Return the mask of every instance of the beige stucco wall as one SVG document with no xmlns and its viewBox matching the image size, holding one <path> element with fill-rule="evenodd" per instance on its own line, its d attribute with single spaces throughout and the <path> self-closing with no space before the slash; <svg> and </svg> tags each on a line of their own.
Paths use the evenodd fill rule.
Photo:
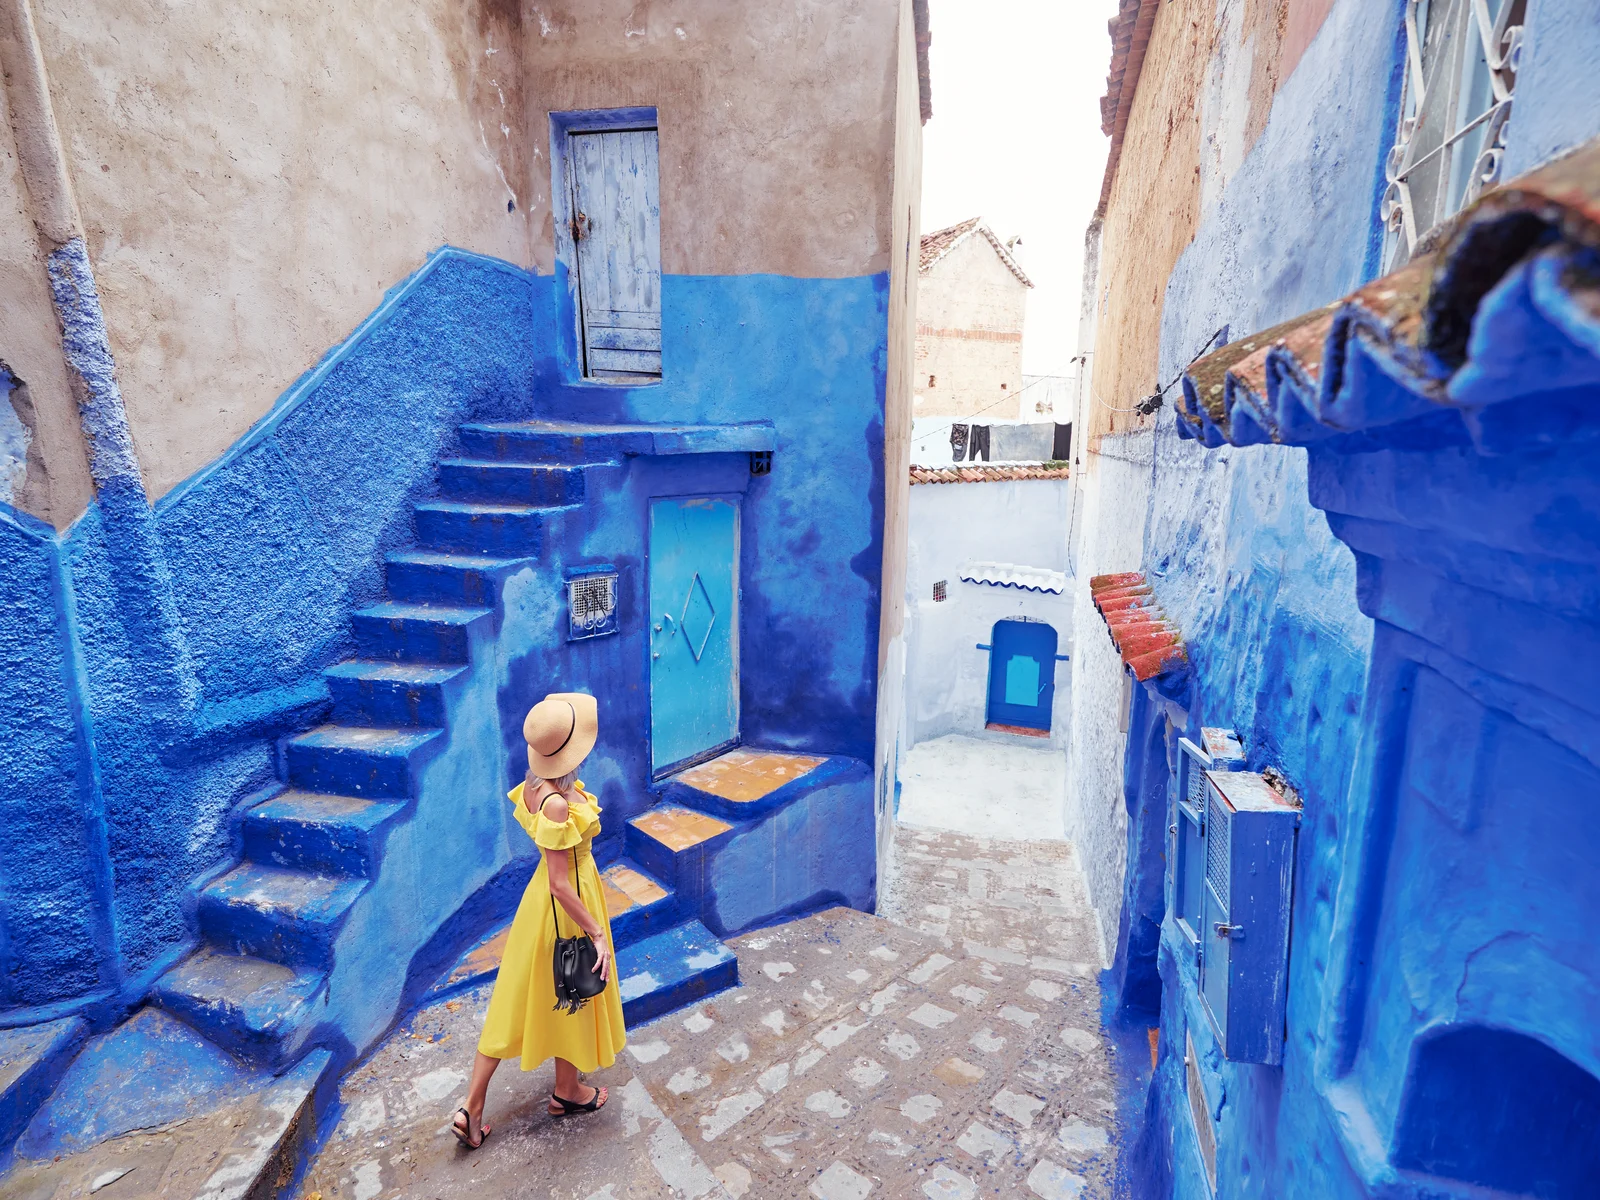
<svg viewBox="0 0 1600 1200">
<path fill-rule="evenodd" d="M 35 7 L 53 102 L 82 216 L 128 417 L 148 491 L 155 498 L 220 453 L 268 409 L 279 393 L 378 304 L 384 292 L 444 242 L 522 262 L 530 260 L 527 211 L 507 212 L 507 201 L 526 193 L 527 162 L 515 1 L 314 4 L 276 0 L 245 6 L 172 5 L 161 0 L 61 0 Z"/>
<path fill-rule="evenodd" d="M 548 111 L 645 105 L 657 107 L 660 135 L 662 270 L 682 274 L 772 273 L 806 277 L 846 277 L 886 270 L 890 259 L 899 7 L 897 0 L 788 0 L 773 5 L 710 0 L 640 3 L 630 0 L 546 0 L 529 6 L 526 32 L 531 137 L 537 164 L 530 202 L 539 215 L 534 242 L 538 270 L 551 270 L 554 238 L 549 224 Z"/>
<path fill-rule="evenodd" d="M 1027 288 L 980 232 L 974 232 L 919 276 L 917 300 L 917 329 L 915 371 L 915 415 L 962 418 L 980 414 L 994 421 L 1021 417 L 1022 339 Z"/>
<path fill-rule="evenodd" d="M 884 437 L 884 529 L 879 622 L 877 719 L 874 793 L 880 807 L 877 826 L 880 862 L 887 861 L 893 813 L 886 811 L 893 794 L 904 702 L 906 638 L 905 584 L 908 561 L 910 498 L 909 476 L 916 316 L 919 279 L 917 267 L 922 169 L 922 131 L 912 0 L 900 0 L 898 40 L 891 239 L 890 278 Z"/>
</svg>

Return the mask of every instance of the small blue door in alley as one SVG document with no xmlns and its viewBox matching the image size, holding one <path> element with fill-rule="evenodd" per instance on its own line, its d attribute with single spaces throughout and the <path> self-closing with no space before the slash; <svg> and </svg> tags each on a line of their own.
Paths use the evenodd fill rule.
<svg viewBox="0 0 1600 1200">
<path fill-rule="evenodd" d="M 987 722 L 1045 731 L 1050 730 L 1053 702 L 1057 633 L 1053 627 L 1043 622 L 1003 620 L 996 623 L 992 631 L 987 713 Z"/>
<path fill-rule="evenodd" d="M 739 540 L 739 510 L 736 501 L 722 497 L 676 497 L 651 500 L 649 564 L 652 766 L 656 775 L 699 759 L 738 740 L 739 727 L 737 572 Z"/>
<path fill-rule="evenodd" d="M 660 224 L 657 131 L 650 128 L 570 133 L 567 154 L 570 174 L 572 230 L 576 251 L 584 374 L 595 379 L 661 376 Z"/>
</svg>

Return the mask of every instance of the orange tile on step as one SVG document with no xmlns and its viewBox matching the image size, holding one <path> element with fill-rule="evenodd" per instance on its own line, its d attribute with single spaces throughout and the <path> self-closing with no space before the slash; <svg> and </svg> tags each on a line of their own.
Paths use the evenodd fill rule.
<svg viewBox="0 0 1600 1200">
<path fill-rule="evenodd" d="M 631 823 L 674 851 L 681 851 L 706 841 L 732 828 L 729 824 L 703 814 L 680 808 L 656 808 L 634 819 Z"/>
<path fill-rule="evenodd" d="M 698 790 L 734 802 L 749 802 L 761 799 L 788 783 L 809 773 L 825 761 L 822 757 L 780 752 L 737 749 L 678 774 L 676 779 Z"/>
</svg>

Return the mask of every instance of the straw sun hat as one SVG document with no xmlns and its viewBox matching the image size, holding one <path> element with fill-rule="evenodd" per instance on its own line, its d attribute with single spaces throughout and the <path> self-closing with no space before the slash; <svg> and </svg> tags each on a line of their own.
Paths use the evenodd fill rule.
<svg viewBox="0 0 1600 1200">
<path fill-rule="evenodd" d="M 528 747 L 528 761 L 531 772 L 540 779 L 555 779 L 573 771 L 593 749 L 597 739 L 597 702 L 593 696 L 580 693 L 552 693 L 531 708 L 524 722 L 523 731 Z"/>
</svg>

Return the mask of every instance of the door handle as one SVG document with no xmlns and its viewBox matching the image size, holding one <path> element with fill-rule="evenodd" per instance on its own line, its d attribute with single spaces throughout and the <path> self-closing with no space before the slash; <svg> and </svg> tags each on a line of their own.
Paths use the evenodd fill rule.
<svg viewBox="0 0 1600 1200">
<path fill-rule="evenodd" d="M 669 639 L 677 633 L 677 623 L 670 614 L 664 612 L 661 619 L 663 623 L 658 623 L 653 626 L 655 633 L 666 632 Z M 652 651 L 652 660 L 661 658 L 660 651 Z"/>
<path fill-rule="evenodd" d="M 1245 928 L 1241 925 L 1218 922 L 1213 925 L 1215 932 L 1218 936 L 1232 940 L 1243 940 Z"/>
</svg>

